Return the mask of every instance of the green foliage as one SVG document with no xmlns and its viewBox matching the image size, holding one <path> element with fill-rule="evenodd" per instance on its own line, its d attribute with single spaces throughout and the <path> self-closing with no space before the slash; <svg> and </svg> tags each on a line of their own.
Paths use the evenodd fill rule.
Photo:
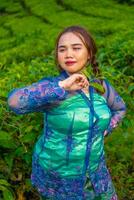
<svg viewBox="0 0 134 200">
<path fill-rule="evenodd" d="M 0 191 L 2 191 L 3 196 L 3 200 L 14 200 L 14 195 L 12 190 L 11 189 L 11 185 L 4 179 L 0 179 Z"/>
<path fill-rule="evenodd" d="M 33 113 L 26 116 L 16 115 L 10 111 L 7 106 L 7 97 L 9 92 L 14 88 L 23 87 L 39 80 L 47 76 L 54 76 L 58 74 L 58 70 L 55 67 L 53 56 L 53 52 L 55 40 L 58 33 L 62 28 L 74 24 L 84 26 L 93 34 L 98 46 L 98 52 L 97 56 L 103 76 L 107 78 L 123 98 L 127 106 L 127 113 L 124 120 L 111 136 L 107 137 L 105 141 L 105 146 L 107 154 L 107 162 L 120 199 L 134 199 L 133 188 L 132 190 L 134 176 L 133 171 L 133 165 L 134 161 L 133 154 L 134 126 L 133 121 L 134 103 L 133 99 L 134 93 L 134 68 L 133 55 L 134 45 L 132 40 L 134 32 L 132 28 L 134 19 L 133 14 L 133 6 L 117 3 L 120 1 L 110 0 L 96 0 L 92 1 L 68 0 L 49 0 L 44 2 L 44 0 L 23 0 L 19 1 L 5 0 L 1 0 L 0 7 L 0 63 L 0 151 L 1 155 L 0 164 L 0 199 L 7 200 L 23 199 L 30 195 L 31 199 L 37 200 L 41 199 L 36 191 L 32 188 L 30 181 L 31 165 L 32 151 L 35 143 L 42 130 L 43 124 L 42 114 L 38 113 Z M 132 0 L 128 1 L 124 1 L 132 4 Z"/>
<path fill-rule="evenodd" d="M 126 3 L 130 5 L 134 5 L 134 0 L 117 0 L 117 2 L 122 3 L 120 4 L 125 3 Z"/>
</svg>

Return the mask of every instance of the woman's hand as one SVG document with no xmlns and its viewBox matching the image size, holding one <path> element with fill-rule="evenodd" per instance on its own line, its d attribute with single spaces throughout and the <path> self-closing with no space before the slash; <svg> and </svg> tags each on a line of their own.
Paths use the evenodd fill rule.
<svg viewBox="0 0 134 200">
<path fill-rule="evenodd" d="M 77 90 L 85 88 L 89 86 L 89 83 L 86 77 L 87 76 L 85 76 L 81 74 L 74 74 L 72 75 L 66 79 L 64 80 L 59 82 L 59 86 L 65 89 L 66 90 L 74 91 Z"/>
<path fill-rule="evenodd" d="M 109 133 L 108 132 L 106 129 L 104 132 L 104 136 L 105 136 Z"/>
</svg>

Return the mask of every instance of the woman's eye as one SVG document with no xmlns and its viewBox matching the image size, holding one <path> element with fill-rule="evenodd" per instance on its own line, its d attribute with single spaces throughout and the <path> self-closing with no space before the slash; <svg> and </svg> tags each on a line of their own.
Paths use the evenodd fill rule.
<svg viewBox="0 0 134 200">
<path fill-rule="evenodd" d="M 77 50 L 75 51 L 82 49 L 78 47 L 74 47 L 76 48 L 72 48 L 75 50 Z"/>
<path fill-rule="evenodd" d="M 64 49 L 59 49 L 59 52 L 64 52 L 66 50 Z"/>
</svg>

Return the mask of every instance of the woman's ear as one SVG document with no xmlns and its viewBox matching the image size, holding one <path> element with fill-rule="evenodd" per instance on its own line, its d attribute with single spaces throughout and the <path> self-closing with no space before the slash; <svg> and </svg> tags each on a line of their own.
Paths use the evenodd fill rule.
<svg viewBox="0 0 134 200">
<path fill-rule="evenodd" d="M 88 58 L 89 56 L 90 61 L 91 60 L 94 54 L 93 53 L 91 49 L 89 52 Z"/>
<path fill-rule="evenodd" d="M 90 63 L 91 59 L 90 61 L 90 55 L 87 60 L 87 63 Z"/>
<path fill-rule="evenodd" d="M 90 65 L 90 58 L 88 58 L 87 61 L 86 66 Z"/>
<path fill-rule="evenodd" d="M 89 61 L 91 57 L 91 53 L 89 53 L 88 56 L 88 61 Z"/>
</svg>

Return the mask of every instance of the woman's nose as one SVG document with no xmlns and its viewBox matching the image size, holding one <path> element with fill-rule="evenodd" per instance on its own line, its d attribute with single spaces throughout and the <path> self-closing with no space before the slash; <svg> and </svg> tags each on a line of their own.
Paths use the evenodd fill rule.
<svg viewBox="0 0 134 200">
<path fill-rule="evenodd" d="M 68 58 L 69 57 L 73 57 L 73 53 L 71 49 L 68 49 L 66 52 L 66 57 Z"/>
</svg>

